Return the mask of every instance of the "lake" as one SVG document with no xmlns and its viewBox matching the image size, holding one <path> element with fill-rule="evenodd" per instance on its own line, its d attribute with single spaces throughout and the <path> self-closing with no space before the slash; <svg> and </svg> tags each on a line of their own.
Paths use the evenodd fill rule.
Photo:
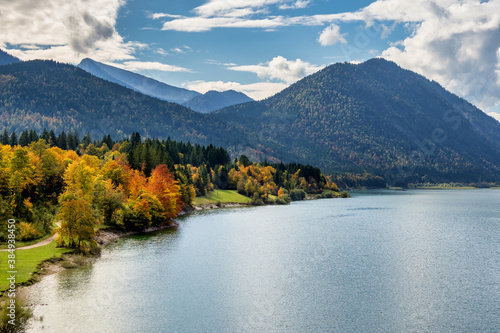
<svg viewBox="0 0 500 333">
<path fill-rule="evenodd" d="M 101 257 L 89 266 L 48 276 L 30 288 L 29 301 L 35 304 L 31 332 L 500 332 L 500 190 L 427 190 L 354 192 L 351 199 L 326 199 L 293 203 L 288 206 L 272 206 L 206 211 L 179 218 L 179 229 L 125 238 L 104 248 Z"/>
</svg>

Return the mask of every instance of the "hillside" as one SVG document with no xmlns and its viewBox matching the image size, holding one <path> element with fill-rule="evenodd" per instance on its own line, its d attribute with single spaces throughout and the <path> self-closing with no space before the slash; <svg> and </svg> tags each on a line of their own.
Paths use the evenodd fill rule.
<svg viewBox="0 0 500 333">
<path fill-rule="evenodd" d="M 199 95 L 201 95 L 197 92 L 172 86 L 142 75 L 100 63 L 88 58 L 81 61 L 78 67 L 98 77 L 137 91 L 147 95 L 171 102 L 182 104 Z"/>
<path fill-rule="evenodd" d="M 20 59 L 11 55 L 0 49 L 0 66 L 3 65 L 20 62 Z"/>
<path fill-rule="evenodd" d="M 345 63 L 332 65 L 298 82 L 267 100 L 231 106 L 215 113 L 246 133 L 253 140 L 257 140 L 274 151 L 280 159 L 312 162 L 326 170 L 370 170 L 386 176 L 392 183 L 414 181 L 429 181 L 433 182 L 454 181 L 500 180 L 500 124 L 464 100 L 448 92 L 440 86 L 413 72 L 402 69 L 393 63 L 382 59 L 373 59 L 358 65 Z"/>
<path fill-rule="evenodd" d="M 249 97 L 241 92 L 237 92 L 233 90 L 230 90 L 222 92 L 214 91 L 209 91 L 202 95 L 196 96 L 187 102 L 182 105 L 190 108 L 195 111 L 203 113 L 209 113 L 216 110 L 229 106 L 249 102 L 254 100 Z"/>
<path fill-rule="evenodd" d="M 168 138 L 205 144 L 213 143 L 227 148 L 232 157 L 244 154 L 255 160 L 283 161 L 317 165 L 326 171 L 373 172 L 384 176 L 390 183 L 427 182 L 459 182 L 500 181 L 500 124 L 466 101 L 448 92 L 436 83 L 382 59 L 373 59 L 358 65 L 344 63 L 332 65 L 292 85 L 278 94 L 263 101 L 234 105 L 209 114 L 201 114 L 177 104 L 159 100 L 96 77 L 76 67 L 48 61 L 30 61 L 0 67 L 0 123 L 10 131 L 20 132 L 25 129 L 65 131 L 76 130 L 82 135 L 88 132 L 96 139 L 110 133 L 117 140 L 137 131 L 144 137 Z"/>
<path fill-rule="evenodd" d="M 145 136 L 164 138 L 171 137 L 179 140 L 195 142 L 203 144 L 224 142 L 235 146 L 242 145 L 241 135 L 236 131 L 228 131 L 223 121 L 190 110 L 178 104 L 163 101 L 139 93 L 116 84 L 98 78 L 74 66 L 47 61 L 30 61 L 0 67 L 0 123 L 10 131 L 20 132 L 26 129 L 34 129 L 40 132 L 45 128 L 56 132 L 76 130 L 82 135 L 89 133 L 95 138 L 100 138 L 105 134 L 110 134 L 117 139 L 125 137 L 136 131 Z"/>
</svg>

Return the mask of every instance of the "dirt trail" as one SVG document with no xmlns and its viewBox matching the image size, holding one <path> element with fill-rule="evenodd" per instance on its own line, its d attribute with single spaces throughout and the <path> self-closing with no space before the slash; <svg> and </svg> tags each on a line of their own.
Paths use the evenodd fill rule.
<svg viewBox="0 0 500 333">
<path fill-rule="evenodd" d="M 16 250 L 23 250 L 30 249 L 46 245 L 50 243 L 56 239 L 57 235 L 57 233 L 56 233 L 50 237 L 43 240 L 37 243 L 30 245 L 16 248 Z M 0 249 L 0 251 L 8 251 L 8 249 Z M 59 221 L 57 224 L 56 222 L 57 227 L 61 226 Z"/>
</svg>

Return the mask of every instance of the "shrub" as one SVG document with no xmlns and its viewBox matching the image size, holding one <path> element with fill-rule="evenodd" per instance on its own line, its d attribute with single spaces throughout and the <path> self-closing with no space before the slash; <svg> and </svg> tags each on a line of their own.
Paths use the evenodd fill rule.
<svg viewBox="0 0 500 333">
<path fill-rule="evenodd" d="M 343 198 L 349 198 L 351 197 L 349 193 L 346 191 L 344 191 L 340 193 L 340 197 Z"/>
<path fill-rule="evenodd" d="M 28 321 L 32 316 L 32 310 L 24 305 L 24 300 L 18 295 L 16 295 L 15 306 L 11 309 L 9 309 L 10 303 L 11 298 L 7 298 L 1 306 L 0 315 L 0 332 L 23 332 L 27 329 L 27 325 Z M 14 317 L 15 326 L 14 326 L 8 322 Z"/>
<path fill-rule="evenodd" d="M 293 189 L 295 190 L 291 190 L 290 193 L 291 201 L 297 201 L 304 200 L 306 196 L 306 192 L 304 190 L 300 189 Z"/>
<path fill-rule="evenodd" d="M 21 222 L 20 221 L 19 226 L 18 240 L 23 241 L 27 241 L 39 238 L 43 235 L 30 223 Z"/>
<path fill-rule="evenodd" d="M 261 198 L 258 193 L 254 193 L 253 198 L 252 196 L 251 204 L 254 205 L 264 205 L 264 201 Z"/>
</svg>

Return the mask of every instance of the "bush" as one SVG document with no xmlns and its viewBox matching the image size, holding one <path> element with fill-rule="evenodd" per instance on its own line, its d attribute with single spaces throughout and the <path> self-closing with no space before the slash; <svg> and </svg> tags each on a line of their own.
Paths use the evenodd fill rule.
<svg viewBox="0 0 500 333">
<path fill-rule="evenodd" d="M 344 191 L 340 193 L 340 197 L 343 198 L 349 198 L 351 197 L 349 193 L 346 191 Z"/>
<path fill-rule="evenodd" d="M 32 210 L 32 216 L 33 222 L 40 228 L 38 229 L 42 229 L 42 233 L 46 234 L 52 231 L 52 222 L 54 219 L 55 213 L 55 209 L 51 209 L 44 206 L 41 206 L 37 205 Z"/>
<path fill-rule="evenodd" d="M 282 205 L 286 205 L 290 203 L 291 201 L 290 195 L 287 194 L 283 194 L 283 195 L 277 198 L 276 200 L 276 204 Z"/>
<path fill-rule="evenodd" d="M 36 239 L 41 237 L 43 235 L 30 223 L 21 222 L 19 223 L 18 240 L 23 241 L 28 241 Z"/>
<path fill-rule="evenodd" d="M 264 205 L 264 201 L 261 198 L 259 194 L 255 193 L 254 194 L 252 198 L 251 203 L 253 205 Z"/>
<path fill-rule="evenodd" d="M 306 192 L 304 190 L 300 189 L 293 189 L 295 190 L 291 190 L 290 193 L 291 201 L 297 201 L 304 200 L 306 196 Z"/>
<path fill-rule="evenodd" d="M 0 332 L 23 332 L 27 329 L 27 325 L 28 321 L 32 316 L 32 310 L 24 305 L 24 300 L 18 295 L 16 294 L 15 305 L 12 309 L 8 309 L 10 302 L 11 298 L 7 298 L 1 306 L 0 315 Z M 15 326 L 14 326 L 8 322 L 13 319 L 11 317 L 15 318 L 14 320 Z"/>
</svg>

